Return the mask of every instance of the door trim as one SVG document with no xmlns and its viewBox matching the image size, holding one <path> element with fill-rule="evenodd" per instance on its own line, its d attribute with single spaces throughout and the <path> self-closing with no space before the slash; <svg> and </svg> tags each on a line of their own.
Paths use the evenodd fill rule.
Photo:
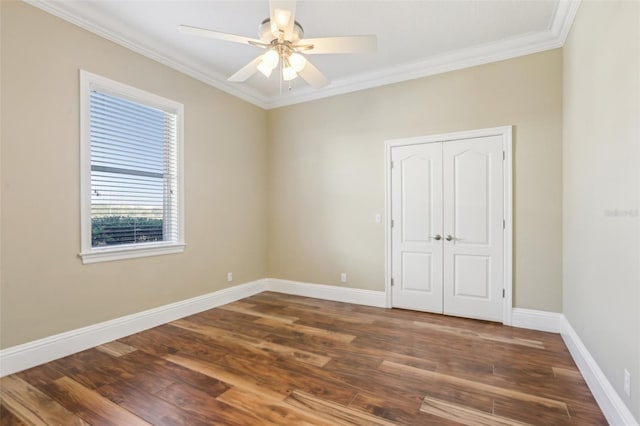
<svg viewBox="0 0 640 426">
<path fill-rule="evenodd" d="M 513 197 L 512 136 L 513 126 L 498 127 L 407 138 L 386 140 L 384 144 L 385 154 L 385 290 L 387 307 L 392 308 L 391 291 L 391 263 L 392 259 L 391 234 L 391 149 L 394 147 L 419 144 L 443 142 L 492 136 L 500 136 L 502 140 L 502 145 L 505 156 L 503 177 L 504 187 L 504 207 L 503 216 L 505 221 L 504 240 L 503 279 L 505 294 L 503 305 L 503 324 L 512 326 L 513 292 L 513 216 L 512 209 Z"/>
</svg>

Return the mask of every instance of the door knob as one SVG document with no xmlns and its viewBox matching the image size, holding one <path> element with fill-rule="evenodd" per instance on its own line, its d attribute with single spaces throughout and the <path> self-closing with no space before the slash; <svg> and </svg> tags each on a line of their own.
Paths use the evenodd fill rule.
<svg viewBox="0 0 640 426">
<path fill-rule="evenodd" d="M 431 237 L 436 240 L 441 240 L 442 238 L 440 234 L 436 234 L 434 237 Z"/>
<path fill-rule="evenodd" d="M 447 235 L 445 239 L 448 241 L 452 241 L 454 238 L 453 236 L 449 235 Z"/>
</svg>

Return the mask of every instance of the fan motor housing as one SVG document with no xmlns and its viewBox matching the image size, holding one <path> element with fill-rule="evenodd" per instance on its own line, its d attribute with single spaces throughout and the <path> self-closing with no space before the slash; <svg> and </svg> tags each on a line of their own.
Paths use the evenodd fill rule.
<svg viewBox="0 0 640 426">
<path fill-rule="evenodd" d="M 260 38 L 263 42 L 268 43 L 277 38 L 271 31 L 270 19 L 267 18 L 260 24 L 258 33 Z M 294 44 L 301 40 L 304 34 L 302 26 L 295 20 L 291 38 L 287 40 Z"/>
</svg>

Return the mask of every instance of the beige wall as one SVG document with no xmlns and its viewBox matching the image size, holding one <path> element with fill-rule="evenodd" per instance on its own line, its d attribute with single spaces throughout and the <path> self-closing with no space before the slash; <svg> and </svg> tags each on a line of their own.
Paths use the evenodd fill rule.
<svg viewBox="0 0 640 426">
<path fill-rule="evenodd" d="M 640 204 L 640 2 L 582 2 L 564 50 L 564 254 L 564 313 L 617 392 L 640 421 L 640 217 L 638 211 Z M 631 398 L 623 393 L 623 371 L 626 367 L 632 374 Z"/>
<path fill-rule="evenodd" d="M 562 200 L 562 54 L 559 49 L 529 56 L 273 110 L 268 112 L 269 166 L 269 229 L 268 271 L 271 277 L 326 284 L 339 285 L 340 272 L 347 272 L 350 287 L 384 291 L 384 226 L 374 222 L 375 213 L 384 213 L 384 140 L 514 124 L 514 224 L 514 258 L 515 306 L 560 312 L 562 304 L 561 272 Z"/>
<path fill-rule="evenodd" d="M 234 271 L 234 284 L 266 277 L 266 132 L 266 112 L 21 2 L 2 2 L 1 23 L 2 98 L 1 161 L 2 205 L 1 216 L 2 249 L 0 347 L 4 348 L 54 334 L 207 293 L 228 286 L 225 272 Z M 80 68 L 183 103 L 185 107 L 185 175 L 186 251 L 182 254 L 88 265 L 82 265 L 77 255 L 80 251 L 78 73 Z"/>
</svg>

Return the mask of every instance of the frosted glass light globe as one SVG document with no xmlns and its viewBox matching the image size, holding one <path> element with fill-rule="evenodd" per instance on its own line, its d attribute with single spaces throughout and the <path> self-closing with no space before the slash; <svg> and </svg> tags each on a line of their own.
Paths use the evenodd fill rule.
<svg viewBox="0 0 640 426">
<path fill-rule="evenodd" d="M 262 58 L 262 62 L 265 66 L 271 68 L 269 69 L 274 69 L 278 64 L 279 60 L 279 56 L 277 52 L 273 50 L 269 50 L 264 54 Z"/>
<path fill-rule="evenodd" d="M 297 77 L 297 73 L 296 72 L 292 66 L 288 66 L 283 69 L 283 80 L 288 81 L 295 79 Z"/>
<path fill-rule="evenodd" d="M 294 53 L 289 57 L 289 61 L 291 65 L 291 66 L 297 73 L 303 70 L 307 62 L 304 56 L 298 53 Z"/>
<path fill-rule="evenodd" d="M 264 58 L 257 67 L 257 68 L 264 76 L 268 78 L 271 74 L 273 70 L 274 69 L 270 67 L 265 64 Z"/>
</svg>

